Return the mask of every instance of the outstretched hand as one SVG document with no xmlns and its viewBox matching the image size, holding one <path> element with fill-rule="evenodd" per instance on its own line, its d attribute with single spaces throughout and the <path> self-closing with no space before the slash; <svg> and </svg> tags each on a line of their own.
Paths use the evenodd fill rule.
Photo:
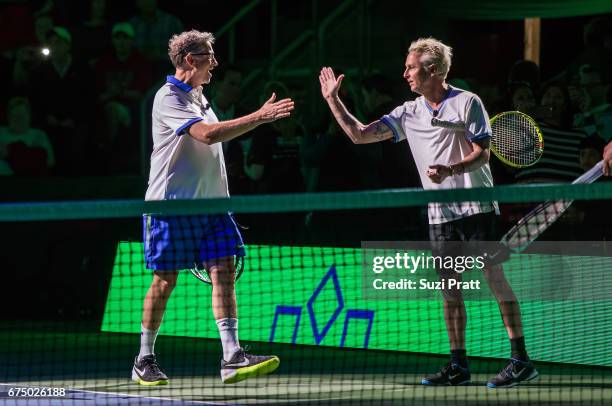
<svg viewBox="0 0 612 406">
<path fill-rule="evenodd" d="M 338 95 L 338 91 L 344 78 L 344 74 L 339 75 L 337 79 L 335 74 L 330 67 L 322 67 L 319 78 L 321 86 L 321 90 L 322 96 L 326 99 L 335 97 Z"/>
<path fill-rule="evenodd" d="M 292 99 L 288 98 L 276 101 L 276 94 L 272 93 L 271 97 L 265 102 L 259 110 L 260 119 L 264 122 L 272 122 L 282 118 L 289 117 L 291 113 L 294 109 L 294 102 Z"/>
</svg>

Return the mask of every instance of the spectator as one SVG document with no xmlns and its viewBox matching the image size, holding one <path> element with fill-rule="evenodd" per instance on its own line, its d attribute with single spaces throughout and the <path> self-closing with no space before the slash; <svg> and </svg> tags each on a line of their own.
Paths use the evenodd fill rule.
<svg viewBox="0 0 612 406">
<path fill-rule="evenodd" d="M 569 84 L 574 84 L 580 80 L 580 71 L 582 66 L 586 65 L 590 65 L 603 72 L 609 71 L 612 67 L 612 19 L 608 16 L 596 16 L 584 26 L 583 34 L 584 48 L 578 55 L 559 76 L 562 79 Z"/>
<path fill-rule="evenodd" d="M 87 128 L 90 121 L 90 115 L 91 109 L 87 102 L 92 100 L 93 96 L 89 82 L 93 76 L 86 62 L 79 58 L 73 58 L 72 49 L 72 37 L 68 30 L 62 27 L 54 27 L 49 38 L 50 57 L 34 71 L 28 85 L 35 111 L 44 111 L 43 128 L 48 133 L 56 155 L 56 171 L 58 175 L 84 174 L 83 159 L 84 145 L 89 132 Z"/>
<path fill-rule="evenodd" d="M 326 120 L 317 131 L 307 132 L 302 143 L 301 155 L 304 169 L 306 188 L 307 192 L 326 191 L 344 191 L 359 190 L 361 185 L 358 160 L 353 143 L 345 137 L 332 116 L 326 116 Z M 340 89 L 346 105 L 353 109 L 355 108 L 354 99 L 347 89 Z"/>
<path fill-rule="evenodd" d="M 133 47 L 135 32 L 130 23 L 122 22 L 114 24 L 112 31 L 112 50 L 100 58 L 94 67 L 97 80 L 97 91 L 103 117 L 103 125 L 96 126 L 102 130 L 97 139 L 100 152 L 110 147 L 114 157 L 112 172 L 135 173 L 139 170 L 139 161 L 133 157 L 138 156 L 139 140 L 138 136 L 139 132 L 138 119 L 139 104 L 148 88 L 153 84 L 148 71 L 140 69 L 143 58 L 142 54 Z"/>
<path fill-rule="evenodd" d="M 302 146 L 306 132 L 300 122 L 292 116 L 284 120 L 277 121 L 268 126 L 261 126 L 252 131 L 252 140 L 245 163 L 245 173 L 251 179 L 254 193 L 274 194 L 283 193 L 297 193 L 305 191 L 305 182 L 302 161 Z M 259 236 L 268 242 L 274 242 L 299 239 L 304 233 L 304 216 L 300 213 L 271 213 L 273 214 L 258 215 L 256 221 L 265 223 L 267 227 L 261 230 Z M 287 98 L 290 93 L 289 89 L 282 83 L 275 81 L 270 81 L 264 87 L 263 94 L 276 93 L 278 99 Z M 240 219 L 249 224 L 249 217 L 244 216 Z"/>
<path fill-rule="evenodd" d="M 217 116 L 222 121 L 232 119 L 238 116 L 236 112 L 241 98 L 241 92 L 242 72 L 236 65 L 226 64 L 228 65 L 221 65 L 215 72 L 214 96 L 211 103 L 213 110 Z"/>
<path fill-rule="evenodd" d="M 45 56 L 41 52 L 43 47 L 48 45 L 49 37 L 51 35 L 53 27 L 53 18 L 47 14 L 42 14 L 35 18 L 32 37 L 27 45 L 18 48 L 14 54 L 14 61 L 10 69 L 10 73 L 12 80 L 7 89 L 9 93 L 21 93 L 26 89 L 33 71 L 37 69 L 44 60 Z"/>
<path fill-rule="evenodd" d="M 0 175 L 45 175 L 54 164 L 54 153 L 48 138 L 44 131 L 31 127 L 31 107 L 28 99 L 24 97 L 13 97 L 8 101 L 7 116 L 8 125 L 0 127 Z"/>
<path fill-rule="evenodd" d="M 551 82 L 543 88 L 542 95 L 539 108 L 533 108 L 532 113 L 539 124 L 544 138 L 544 152 L 542 158 L 535 165 L 518 171 L 515 178 L 518 182 L 530 183 L 570 183 L 582 173 L 579 157 L 579 143 L 586 137 L 583 132 L 572 128 L 572 115 L 569 92 L 566 86 L 559 82 Z"/>
<path fill-rule="evenodd" d="M 359 162 L 353 144 L 344 134 L 336 121 L 332 119 L 324 130 L 318 133 L 306 134 L 302 148 L 302 157 L 304 164 L 309 170 L 310 176 L 306 178 L 307 192 L 331 192 L 360 190 L 361 184 Z M 363 218 L 363 210 L 342 210 L 326 211 L 310 211 L 304 219 L 305 231 L 309 242 L 321 244 L 338 244 L 345 245 L 358 244 L 363 235 L 354 229 L 356 217 Z M 347 104 L 351 104 L 347 98 Z"/>
<path fill-rule="evenodd" d="M 536 106 L 536 101 L 534 93 L 530 85 L 526 82 L 519 82 L 515 83 L 509 83 L 505 99 L 501 104 L 501 111 L 507 111 L 512 110 L 521 112 L 532 115 Z M 493 154 L 491 154 L 490 163 L 492 174 L 495 180 L 496 184 L 507 184 L 515 182 L 516 170 L 503 163 Z"/>
<path fill-rule="evenodd" d="M 363 147 L 372 149 L 379 148 L 379 155 L 372 154 L 373 160 L 360 159 L 361 169 L 361 179 L 366 181 L 361 185 L 365 189 L 393 188 L 408 187 L 418 187 L 418 174 L 414 161 L 405 158 L 410 149 L 407 140 L 395 143 L 391 142 L 354 145 L 359 153 Z M 361 83 L 361 94 L 364 104 L 364 115 L 368 123 L 379 119 L 384 115 L 389 113 L 397 104 L 393 96 L 393 83 L 387 76 L 380 74 L 372 74 L 364 78 Z"/>
<path fill-rule="evenodd" d="M 609 240 L 611 235 L 610 228 L 603 219 L 608 217 L 609 209 L 609 202 L 603 200 L 579 201 L 575 203 L 575 210 L 580 219 L 580 227 L 575 230 L 575 239 L 591 241 Z M 585 172 L 590 169 L 601 160 L 606 142 L 596 134 L 583 139 L 580 144 L 580 163 L 582 171 Z M 609 178 L 603 178 L 602 181 L 609 181 Z"/>
<path fill-rule="evenodd" d="M 303 192 L 305 187 L 300 156 L 300 151 L 305 132 L 301 124 L 296 119 L 283 120 L 284 125 L 272 125 L 267 129 L 266 134 L 260 134 L 263 130 L 254 130 L 257 134 L 253 135 L 253 139 L 247 160 L 248 174 L 256 183 L 256 192 L 261 193 L 288 193 Z"/>
<path fill-rule="evenodd" d="M 253 139 L 247 157 L 245 170 L 250 179 L 256 182 L 256 193 L 284 193 L 303 192 L 305 188 L 300 159 L 300 150 L 305 131 L 302 125 L 296 119 L 290 118 L 284 121 L 286 125 L 275 125 L 276 123 L 266 127 L 259 127 L 253 131 Z M 278 99 L 283 99 L 289 95 L 289 90 L 282 82 L 270 81 L 264 87 L 263 94 L 276 93 Z"/>
<path fill-rule="evenodd" d="M 580 144 L 580 166 L 583 172 L 587 171 L 600 161 L 606 144 L 604 140 L 597 135 L 593 135 L 583 139 Z"/>
<path fill-rule="evenodd" d="M 307 191 L 311 192 L 326 191 L 351 191 L 361 189 L 358 161 L 352 143 L 344 135 L 335 120 L 331 120 L 322 133 L 310 135 L 308 132 L 302 145 L 301 155 L 305 166 L 316 170 L 316 176 L 312 179 L 307 179 Z"/>
<path fill-rule="evenodd" d="M 219 120 L 223 121 L 244 115 L 244 112 L 240 111 L 238 104 L 241 98 L 241 89 L 242 73 L 238 67 L 234 65 L 229 64 L 221 66 L 215 70 L 215 82 L 213 86 L 213 95 L 211 103 L 212 108 Z M 226 157 L 226 168 L 228 173 L 229 183 L 233 194 L 241 194 L 248 193 L 252 190 L 252 186 L 248 177 L 245 172 L 245 160 L 248 154 L 252 137 L 248 134 L 247 136 L 236 138 L 228 142 L 223 142 L 223 150 Z"/>
<path fill-rule="evenodd" d="M 98 58 L 111 48 L 111 43 L 110 39 L 111 27 L 107 19 L 107 0 L 89 0 L 89 11 L 88 18 L 81 23 L 76 30 L 77 34 L 75 37 L 76 42 L 75 49 L 78 49 L 80 55 L 88 61 L 92 67 Z"/>
<path fill-rule="evenodd" d="M 516 110 L 531 115 L 533 114 L 533 110 L 536 105 L 536 98 L 533 89 L 529 83 L 525 82 L 514 82 L 509 85 L 509 94 L 508 100 L 510 103 L 510 110 Z"/>
<path fill-rule="evenodd" d="M 163 67 L 162 71 L 166 71 L 167 63 L 167 38 L 183 30 L 183 24 L 177 17 L 159 9 L 157 0 L 137 0 L 136 5 L 140 13 L 129 20 L 135 31 L 135 44 L 138 50 L 148 58 L 152 62 L 157 62 Z M 154 70 L 152 73 L 157 76 L 160 72 Z"/>
<path fill-rule="evenodd" d="M 574 126 L 581 129 L 589 135 L 597 134 L 607 141 L 612 140 L 612 106 L 608 98 L 608 92 L 610 89 L 610 84 L 602 71 L 592 65 L 582 65 L 579 71 L 580 83 L 580 88 L 572 87 L 572 93 L 573 99 L 580 111 L 575 117 Z"/>
<path fill-rule="evenodd" d="M 508 83 L 510 84 L 521 83 L 527 83 L 531 89 L 540 89 L 540 70 L 538 66 L 535 62 L 528 60 L 519 60 L 514 63 L 509 74 Z"/>
</svg>

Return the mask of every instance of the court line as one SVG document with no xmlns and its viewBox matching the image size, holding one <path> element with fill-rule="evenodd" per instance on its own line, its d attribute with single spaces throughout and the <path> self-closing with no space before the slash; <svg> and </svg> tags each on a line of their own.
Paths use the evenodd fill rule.
<svg viewBox="0 0 612 406">
<path fill-rule="evenodd" d="M 209 401 L 186 400 L 164 397 L 146 396 L 116 392 L 110 392 L 81 389 L 76 389 L 66 388 L 66 392 L 67 396 L 61 397 L 12 397 L 0 398 L 3 404 L 5 400 L 22 401 L 26 401 L 25 405 L 30 401 L 35 401 L 38 406 L 45 401 L 73 401 L 77 400 L 68 395 L 72 394 L 87 393 L 96 395 L 93 400 L 98 399 L 118 397 L 138 398 L 142 399 L 155 400 L 160 402 L 167 401 L 184 405 L 192 404 L 216 406 L 239 406 L 239 404 L 233 403 Z M 32 388 L 37 387 L 21 383 L 0 383 L 0 387 L 5 386 L 10 386 L 28 388 Z"/>
</svg>

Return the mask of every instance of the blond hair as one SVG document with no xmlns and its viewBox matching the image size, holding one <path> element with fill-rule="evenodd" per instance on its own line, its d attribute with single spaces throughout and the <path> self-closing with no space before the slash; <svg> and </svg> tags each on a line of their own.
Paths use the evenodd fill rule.
<svg viewBox="0 0 612 406">
<path fill-rule="evenodd" d="M 452 52 L 452 48 L 434 38 L 430 37 L 428 38 L 420 38 L 412 42 L 409 48 L 409 53 L 421 53 L 421 63 L 427 66 L 436 66 L 436 74 L 446 79 L 451 66 Z"/>
<path fill-rule="evenodd" d="M 214 35 L 209 32 L 202 32 L 195 30 L 192 30 L 173 35 L 168 44 L 168 54 L 172 63 L 176 69 L 183 65 L 185 56 L 189 53 L 196 53 L 203 52 L 208 43 L 213 44 L 215 40 Z"/>
</svg>

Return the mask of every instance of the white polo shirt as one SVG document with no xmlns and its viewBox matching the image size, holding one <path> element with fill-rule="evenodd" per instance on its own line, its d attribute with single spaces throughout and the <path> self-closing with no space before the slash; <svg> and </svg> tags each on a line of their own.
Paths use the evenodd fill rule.
<svg viewBox="0 0 612 406">
<path fill-rule="evenodd" d="M 193 88 L 172 76 L 168 76 L 167 81 L 158 91 L 154 99 L 152 115 L 152 127 L 153 147 L 149 180 L 145 200 L 190 199 L 224 197 L 229 197 L 227 176 L 221 142 L 209 145 L 196 140 L 187 134 L 187 129 L 196 122 L 201 121 L 210 124 L 219 122 L 202 93 L 202 87 Z"/>
<path fill-rule="evenodd" d="M 436 113 L 422 96 L 403 104 L 381 119 L 392 131 L 396 142 L 407 139 L 421 179 L 424 189 L 448 189 L 482 187 L 493 187 L 493 181 L 489 164 L 482 165 L 479 169 L 459 175 L 448 176 L 439 184 L 433 183 L 426 174 L 429 166 L 437 164 L 448 165 L 462 161 L 472 150 L 471 141 L 489 138 L 491 134 L 488 114 L 478 96 L 470 92 L 449 86 L 450 91 Z M 497 202 L 462 202 L 448 203 L 430 202 L 428 208 L 429 224 L 439 224 L 477 214 L 490 212 L 494 210 L 499 213 Z M 435 114 L 438 120 L 453 123 L 464 123 L 462 130 L 431 125 Z"/>
</svg>

